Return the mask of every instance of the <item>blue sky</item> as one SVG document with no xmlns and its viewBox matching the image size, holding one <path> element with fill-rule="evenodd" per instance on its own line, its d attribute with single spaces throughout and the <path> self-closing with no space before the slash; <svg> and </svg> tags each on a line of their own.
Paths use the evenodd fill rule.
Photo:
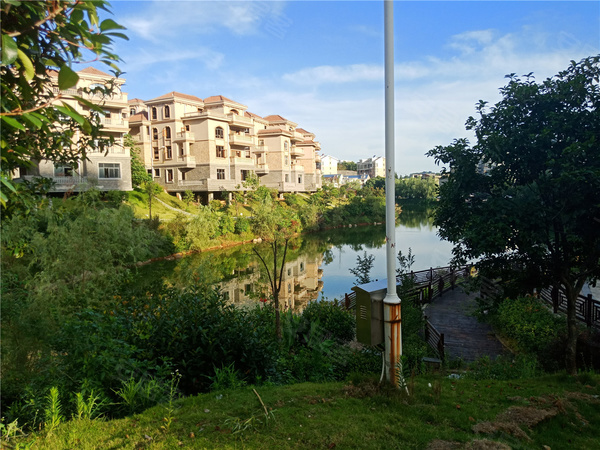
<svg viewBox="0 0 600 450">
<path fill-rule="evenodd" d="M 114 49 L 122 58 L 129 97 L 147 100 L 174 90 L 203 98 L 220 94 L 247 105 L 250 111 L 260 115 L 280 114 L 315 134 L 322 145 L 322 152 L 344 160 L 356 160 L 384 154 L 383 1 L 247 1 L 241 2 L 187 1 L 112 1 L 113 19 L 127 27 L 130 40 L 117 42 Z M 395 37 L 396 145 L 396 171 L 400 174 L 439 169 L 425 153 L 437 145 L 445 145 L 459 137 L 472 137 L 463 126 L 479 99 L 494 102 L 500 99 L 498 91 L 505 83 L 504 74 L 534 72 L 538 82 L 567 67 L 570 61 L 600 53 L 600 2 L 594 1 L 461 1 L 395 1 L 394 6 Z"/>
</svg>

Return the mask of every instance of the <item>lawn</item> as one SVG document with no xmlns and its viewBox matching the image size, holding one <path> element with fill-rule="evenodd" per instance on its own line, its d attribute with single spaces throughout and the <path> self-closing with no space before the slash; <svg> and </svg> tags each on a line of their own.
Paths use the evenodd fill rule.
<svg viewBox="0 0 600 450">
<path fill-rule="evenodd" d="M 557 448 L 584 449 L 600 448 L 600 388 L 600 375 L 585 373 L 576 378 L 561 374 L 512 381 L 478 380 L 463 377 L 457 378 L 433 374 L 406 380 L 410 394 L 379 385 L 372 379 L 362 377 L 354 382 L 248 387 L 237 390 L 219 391 L 175 401 L 170 409 L 168 403 L 149 409 L 142 414 L 117 420 L 75 420 L 62 424 L 49 435 L 44 432 L 8 443 L 32 444 L 31 448 L 50 449 L 81 448 L 148 449 L 198 448 L 299 449 L 303 448 L 418 449 L 490 448 L 523 449 Z"/>
</svg>

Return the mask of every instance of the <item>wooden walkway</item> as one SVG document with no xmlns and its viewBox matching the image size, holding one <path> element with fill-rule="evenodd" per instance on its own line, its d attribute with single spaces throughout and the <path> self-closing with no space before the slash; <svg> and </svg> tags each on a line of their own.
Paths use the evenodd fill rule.
<svg viewBox="0 0 600 450">
<path fill-rule="evenodd" d="M 444 334 L 445 352 L 446 358 L 450 360 L 461 359 L 466 362 L 471 362 L 483 356 L 488 356 L 493 359 L 505 352 L 504 348 L 495 336 L 490 325 L 480 322 L 472 315 L 477 306 L 475 299 L 477 293 L 466 294 L 459 286 L 453 290 L 449 290 L 426 306 L 424 313 L 430 322 L 439 332 Z"/>
</svg>

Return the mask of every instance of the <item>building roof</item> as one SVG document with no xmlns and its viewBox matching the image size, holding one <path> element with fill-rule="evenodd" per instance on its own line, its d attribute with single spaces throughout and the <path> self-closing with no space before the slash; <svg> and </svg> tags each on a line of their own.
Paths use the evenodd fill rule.
<svg viewBox="0 0 600 450">
<path fill-rule="evenodd" d="M 295 132 L 296 131 L 300 133 L 305 135 L 307 134 L 314 135 L 314 133 L 308 131 L 302 128 L 296 128 Z"/>
<path fill-rule="evenodd" d="M 138 98 L 135 98 L 133 99 L 128 100 L 129 105 L 130 104 L 137 103 L 142 103 L 143 105 L 144 101 Z"/>
<path fill-rule="evenodd" d="M 220 102 L 224 102 L 239 103 L 232 100 L 221 95 L 217 95 L 213 96 L 210 96 L 204 99 L 204 102 L 207 103 Z"/>
<path fill-rule="evenodd" d="M 149 102 L 170 98 L 179 98 L 193 101 L 202 103 L 203 101 L 201 98 L 191 95 L 181 93 L 174 91 L 168 93 L 150 100 L 147 101 Z"/>
<path fill-rule="evenodd" d="M 264 118 L 254 113 L 247 111 L 245 111 L 244 114 L 246 117 L 250 117 L 256 119 L 260 119 L 265 120 Z"/>
<path fill-rule="evenodd" d="M 88 67 L 86 68 L 81 70 L 77 73 L 82 73 L 94 75 L 110 77 L 113 78 L 113 75 L 108 74 L 93 67 Z"/>
<path fill-rule="evenodd" d="M 281 127 L 280 127 L 274 126 L 276 127 L 270 127 L 266 129 L 258 130 L 257 134 L 261 135 L 264 134 L 284 134 L 288 136 L 292 136 L 292 132 L 289 131 Z"/>
<path fill-rule="evenodd" d="M 131 116 L 127 119 L 131 122 L 147 120 L 148 118 L 147 112 L 143 111 L 143 112 L 138 113 Z"/>
<path fill-rule="evenodd" d="M 279 115 L 268 115 L 270 116 L 266 116 L 263 118 L 270 122 L 289 122 L 288 120 Z"/>
</svg>

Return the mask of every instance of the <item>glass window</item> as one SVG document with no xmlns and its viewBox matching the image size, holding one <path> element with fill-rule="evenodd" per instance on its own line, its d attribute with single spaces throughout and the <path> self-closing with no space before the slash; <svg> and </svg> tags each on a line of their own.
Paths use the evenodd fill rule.
<svg viewBox="0 0 600 450">
<path fill-rule="evenodd" d="M 154 160 L 159 160 L 160 158 L 159 149 L 156 147 L 155 146 L 153 153 Z"/>
<path fill-rule="evenodd" d="M 217 127 L 215 130 L 215 137 L 220 139 L 224 138 L 224 131 L 222 127 Z"/>
<path fill-rule="evenodd" d="M 153 140 L 158 140 L 158 130 L 157 128 L 153 128 L 152 132 L 153 136 Z"/>
<path fill-rule="evenodd" d="M 171 139 L 171 129 L 170 127 L 166 127 L 165 130 L 165 135 L 166 139 Z"/>
<path fill-rule="evenodd" d="M 152 107 L 151 114 L 152 112 L 152 118 L 153 120 L 157 120 L 157 109 L 156 107 Z"/>
<path fill-rule="evenodd" d="M 69 177 L 73 176 L 74 172 L 74 168 L 72 166 L 65 164 L 56 164 L 54 168 L 54 176 L 57 177 Z"/>
<path fill-rule="evenodd" d="M 104 179 L 121 179 L 120 167 L 120 163 L 99 163 L 99 178 Z"/>
<path fill-rule="evenodd" d="M 156 177 L 160 177 L 160 169 L 154 169 L 154 176 Z"/>
<path fill-rule="evenodd" d="M 172 159 L 172 147 L 167 145 L 165 153 L 166 155 L 166 159 Z"/>
<path fill-rule="evenodd" d="M 166 169 L 166 182 L 169 183 L 173 183 L 173 169 Z"/>
<path fill-rule="evenodd" d="M 225 180 L 225 169 L 217 169 L 217 179 Z"/>
<path fill-rule="evenodd" d="M 223 146 L 216 146 L 216 156 L 218 157 L 225 158 L 226 156 L 225 150 Z"/>
<path fill-rule="evenodd" d="M 170 107 L 167 105 L 165 105 L 164 108 L 164 118 L 170 118 Z"/>
</svg>

